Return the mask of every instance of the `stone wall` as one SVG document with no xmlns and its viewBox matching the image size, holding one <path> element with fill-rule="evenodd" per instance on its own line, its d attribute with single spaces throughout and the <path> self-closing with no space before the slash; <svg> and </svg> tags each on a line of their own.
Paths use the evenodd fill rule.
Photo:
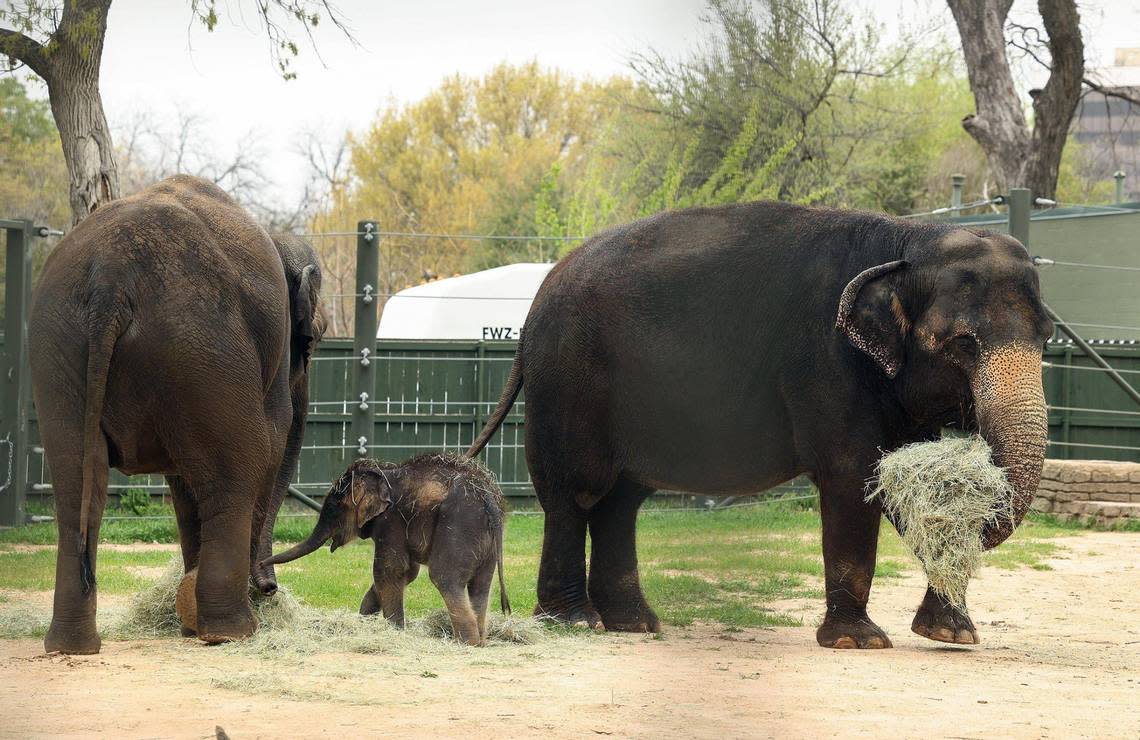
<svg viewBox="0 0 1140 740">
<path fill-rule="evenodd" d="M 1053 514 L 1063 519 L 1076 519 L 1089 524 L 1108 526 L 1130 519 L 1140 521 L 1140 463 L 1087 460 L 1045 460 L 1038 492 L 1032 504 L 1032 510 Z"/>
</svg>

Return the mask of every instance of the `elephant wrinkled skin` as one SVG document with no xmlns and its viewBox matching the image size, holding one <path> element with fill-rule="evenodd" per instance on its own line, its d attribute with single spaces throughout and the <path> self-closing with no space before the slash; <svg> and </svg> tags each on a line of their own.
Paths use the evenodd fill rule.
<svg viewBox="0 0 1140 740">
<path fill-rule="evenodd" d="M 257 626 L 246 595 L 250 574 L 264 593 L 276 589 L 271 569 L 255 569 L 256 561 L 269 554 L 272 525 L 299 456 L 308 399 L 308 361 L 324 327 L 319 307 L 320 269 L 311 246 L 296 237 L 271 238 L 236 202 L 209 181 L 177 175 L 130 197 L 106 204 L 75 227 L 55 248 L 35 289 L 28 325 L 32 384 L 46 458 L 51 469 L 59 536 L 53 616 L 44 647 L 67 653 L 97 653 L 101 645 L 96 628 L 96 553 L 110 467 L 130 474 L 163 473 L 172 492 L 186 572 L 198 569 L 196 588 L 198 637 L 212 643 L 248 636 Z"/>
<path fill-rule="evenodd" d="M 532 304 L 503 398 L 468 454 L 480 452 L 522 390 L 526 393 L 526 451 L 530 474 L 546 516 L 536 611 L 559 619 L 619 630 L 657 631 L 660 623 L 641 592 L 635 546 L 636 513 L 643 500 L 660 487 L 702 493 L 752 493 L 805 473 L 820 489 L 827 610 L 816 640 L 828 647 L 883 648 L 892 643 L 866 612 L 875 565 L 881 506 L 863 501 L 865 487 L 881 454 L 908 443 L 936 439 L 944 426 L 980 431 L 1015 488 L 1014 517 L 979 533 L 988 548 L 1002 542 L 1020 522 L 1038 482 L 1047 438 L 1040 369 L 1041 351 L 1053 329 L 1041 301 L 1037 272 L 1024 246 L 1009 236 L 863 213 L 761 202 L 663 213 L 595 236 L 553 268 Z M 912 629 L 935 640 L 976 643 L 973 622 L 928 591 Z M 587 531 L 592 541 L 588 579 L 584 549 Z"/>
</svg>

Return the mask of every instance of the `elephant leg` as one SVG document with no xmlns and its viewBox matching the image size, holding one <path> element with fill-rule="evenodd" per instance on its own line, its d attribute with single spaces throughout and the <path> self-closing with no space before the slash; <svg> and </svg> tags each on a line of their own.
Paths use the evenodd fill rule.
<svg viewBox="0 0 1140 740">
<path fill-rule="evenodd" d="M 179 542 L 184 564 L 184 572 L 188 573 L 197 566 L 201 547 L 201 523 L 198 513 L 197 502 L 192 491 L 184 479 L 176 475 L 169 475 L 164 477 L 171 492 L 179 535 Z"/>
<path fill-rule="evenodd" d="M 94 654 L 100 652 L 101 642 L 96 626 L 97 588 L 93 581 L 85 590 L 82 577 L 78 541 L 83 478 L 82 418 L 63 420 L 46 404 L 41 406 L 41 434 L 52 476 L 59 541 L 57 552 L 55 585 L 52 620 L 44 641 L 46 651 L 73 654 Z M 96 572 L 98 537 L 107 494 L 107 448 L 102 446 L 94 452 L 102 459 L 97 462 L 96 486 L 89 507 L 87 546 L 93 580 Z"/>
<path fill-rule="evenodd" d="M 197 503 L 189 486 L 180 476 L 169 475 L 164 477 L 171 492 L 179 534 L 179 540 L 184 566 L 184 573 L 188 574 L 197 567 L 201 548 L 201 524 L 198 514 Z M 182 637 L 192 637 L 196 635 L 195 631 L 184 625 L 181 629 Z"/>
<path fill-rule="evenodd" d="M 360 614 L 366 616 L 374 615 L 380 612 L 381 608 L 379 597 L 377 594 L 377 589 L 374 584 L 368 588 L 362 599 L 359 609 Z"/>
<path fill-rule="evenodd" d="M 543 543 L 537 583 L 538 600 L 534 612 L 535 616 L 599 630 L 605 628 L 601 616 L 589 600 L 586 575 L 585 546 L 587 527 L 587 513 L 572 504 L 560 511 L 548 509 L 545 514 Z"/>
<path fill-rule="evenodd" d="M 404 599 L 406 586 L 418 576 L 419 567 L 418 563 L 410 563 L 404 553 L 385 552 L 373 559 L 373 586 L 370 590 L 377 608 L 369 613 L 374 614 L 380 612 L 392 625 L 402 629 L 405 625 Z M 361 613 L 365 614 L 365 606 L 373 603 L 367 593 L 361 605 Z"/>
<path fill-rule="evenodd" d="M 274 566 L 270 564 L 261 566 L 260 562 L 272 556 L 273 532 L 277 516 L 297 468 L 306 420 L 307 389 L 296 390 L 304 396 L 300 403 L 300 411 L 295 414 L 291 406 L 280 401 L 268 414 L 269 428 L 276 430 L 288 427 L 288 436 L 272 442 L 272 473 L 259 492 L 254 512 L 250 544 L 250 566 L 253 583 L 262 594 L 273 595 L 278 587 Z"/>
<path fill-rule="evenodd" d="M 834 477 L 823 477 L 820 481 L 820 495 L 827 608 L 825 619 L 817 631 L 817 641 L 821 646 L 835 648 L 892 648 L 891 640 L 869 617 L 866 609 L 874 573 L 881 508 L 876 504 L 863 502 L 863 479 L 859 474 Z"/>
<path fill-rule="evenodd" d="M 248 637 L 257 629 L 257 621 L 252 611 L 248 594 L 250 570 L 249 558 L 251 529 L 253 517 L 253 499 L 249 494 L 262 480 L 239 476 L 226 480 L 217 479 L 195 485 L 201 501 L 201 542 L 196 589 L 198 635 L 203 641 L 213 644 Z M 222 466 L 223 470 L 237 470 L 236 466 Z"/>
<path fill-rule="evenodd" d="M 647 603 L 640 585 L 636 551 L 635 535 L 637 512 L 644 500 L 653 493 L 653 489 L 620 479 L 613 489 L 589 511 L 588 523 L 591 540 L 591 555 L 588 582 L 588 593 L 591 602 L 598 611 L 607 630 L 639 632 L 660 632 L 660 620 Z"/>
<path fill-rule="evenodd" d="M 976 628 L 968 614 L 960 611 L 936 593 L 928 586 L 925 596 L 915 615 L 911 628 L 914 633 L 935 641 L 967 645 L 980 643 Z"/>
<path fill-rule="evenodd" d="M 401 578 L 389 578 L 382 582 L 377 582 L 376 587 L 383 616 L 394 626 L 401 629 L 405 628 L 405 614 L 404 605 L 405 585 Z"/>
<path fill-rule="evenodd" d="M 493 583 L 497 561 L 492 559 L 480 567 L 467 585 L 467 589 L 471 606 L 476 616 L 479 633 L 482 639 L 486 641 L 488 634 L 488 610 L 489 596 Z"/>
<path fill-rule="evenodd" d="M 466 644 L 474 646 L 482 645 L 483 641 L 476 615 L 468 595 L 467 587 L 468 579 L 442 569 L 429 569 L 429 575 L 442 596 L 450 616 L 455 637 Z"/>
</svg>

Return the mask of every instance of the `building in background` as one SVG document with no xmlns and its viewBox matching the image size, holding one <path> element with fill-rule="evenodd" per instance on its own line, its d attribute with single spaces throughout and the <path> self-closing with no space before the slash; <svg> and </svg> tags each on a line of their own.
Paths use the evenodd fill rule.
<svg viewBox="0 0 1140 740">
<path fill-rule="evenodd" d="M 1127 175 L 1125 199 L 1131 201 L 1140 200 L 1140 105 L 1096 91 L 1088 91 L 1078 106 L 1073 126 L 1073 136 L 1085 149 L 1084 153 L 1089 170 L 1088 175 L 1097 179 L 1111 179 L 1115 171 L 1123 170 Z M 1090 72 L 1091 79 L 1109 90 L 1122 92 L 1140 100 L 1140 48 L 1115 49 L 1114 65 Z"/>
</svg>

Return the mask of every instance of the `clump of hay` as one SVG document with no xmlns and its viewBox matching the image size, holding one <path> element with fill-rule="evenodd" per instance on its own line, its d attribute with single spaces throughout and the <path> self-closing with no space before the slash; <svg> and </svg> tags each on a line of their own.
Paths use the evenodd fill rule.
<svg viewBox="0 0 1140 740">
<path fill-rule="evenodd" d="M 113 638 L 122 639 L 145 639 L 179 634 L 181 622 L 175 608 L 176 593 L 183 576 L 183 564 L 180 556 L 175 556 L 168 564 L 163 573 L 156 582 L 133 597 L 127 610 L 120 621 L 111 627 L 110 633 Z"/>
<path fill-rule="evenodd" d="M 368 654 L 417 654 L 467 649 L 454 639 L 450 618 L 445 610 L 436 611 L 422 618 L 409 620 L 405 630 L 396 629 L 380 616 L 364 616 L 346 609 L 318 609 L 304 604 L 285 587 L 280 587 L 274 596 L 264 596 L 251 587 L 250 598 L 260 628 L 251 638 L 226 645 L 223 649 L 242 654 L 269 657 L 282 654 L 303 655 L 336 652 Z M 121 621 L 110 631 L 117 640 L 177 636 L 182 625 L 176 604 L 179 587 L 183 580 L 181 557 L 176 555 L 162 576 L 150 587 L 137 595 Z M 489 614 L 489 644 L 532 645 L 549 639 L 553 635 L 536 619 Z"/>
<path fill-rule="evenodd" d="M 14 639 L 30 637 L 41 637 L 45 636 L 50 625 L 50 618 L 41 612 L 21 607 L 13 609 L 6 609 L 0 612 L 0 639 Z"/>
<path fill-rule="evenodd" d="M 965 597 L 969 581 L 979 570 L 984 552 L 981 537 L 983 527 L 1012 517 L 1012 490 L 1003 470 L 992 463 L 988 443 L 977 435 L 966 438 L 945 438 L 940 441 L 907 445 L 883 457 L 877 466 L 877 482 L 866 500 L 881 499 L 885 511 L 900 530 L 902 540 L 913 552 L 925 571 L 933 590 L 962 612 L 966 611 Z"/>
<path fill-rule="evenodd" d="M 548 630 L 536 619 L 489 613 L 487 642 L 497 642 L 530 645 L 543 641 L 548 635 Z M 445 610 L 438 610 L 414 622 L 412 628 L 416 632 L 430 638 L 454 639 L 454 632 L 449 613 Z"/>
</svg>

